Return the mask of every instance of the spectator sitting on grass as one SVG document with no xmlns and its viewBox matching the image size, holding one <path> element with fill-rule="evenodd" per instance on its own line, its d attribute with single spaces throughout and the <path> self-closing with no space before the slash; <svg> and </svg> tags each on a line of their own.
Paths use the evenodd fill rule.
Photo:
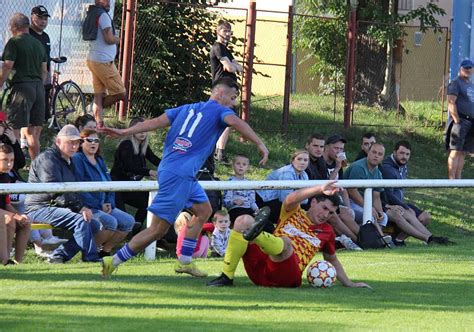
<svg viewBox="0 0 474 332">
<path fill-rule="evenodd" d="M 0 251 L 1 258 L 3 264 L 16 264 L 21 263 L 27 246 L 31 222 L 27 215 L 18 213 L 18 212 L 12 205 L 8 194 L 4 195 L 0 195 L 0 220 L 4 221 L 6 228 L 5 230 L 0 230 L 0 236 L 4 237 L 3 232 L 7 234 L 5 239 L 0 238 L 0 244 L 3 248 Z M 12 147 L 4 143 L 0 143 L 0 183 L 10 183 L 10 178 L 8 174 L 11 170 L 14 164 L 14 155 Z M 15 243 L 15 255 L 14 260 L 9 260 L 8 258 L 13 247 L 13 243 Z M 5 258 L 5 250 L 7 256 Z M 3 223 L 0 227 L 3 228 Z"/>
<path fill-rule="evenodd" d="M 192 257 L 195 258 L 207 258 L 210 246 L 210 240 L 206 233 L 211 233 L 214 229 L 214 225 L 211 223 L 204 223 L 201 233 L 197 240 L 197 244 Z M 183 211 L 179 215 L 175 222 L 174 227 L 177 236 L 176 251 L 176 255 L 179 257 L 181 254 L 183 243 L 186 233 L 186 228 L 187 224 L 191 222 L 192 216 L 189 212 Z"/>
<path fill-rule="evenodd" d="M 147 161 L 151 162 L 156 168 L 161 160 L 153 152 L 149 144 L 149 134 L 145 132 L 131 135 L 122 140 L 118 146 L 115 152 L 113 165 L 110 174 L 113 181 L 140 181 L 145 177 L 156 178 L 156 170 L 150 169 L 147 165 Z M 148 192 L 138 191 L 134 192 L 116 192 L 116 204 L 119 209 L 126 212 L 125 204 L 132 206 L 137 209 L 135 215 L 135 221 L 143 224 L 146 218 L 148 202 Z M 130 128 L 138 123 L 143 122 L 145 118 L 135 118 L 130 121 Z"/>
<path fill-rule="evenodd" d="M 359 227 L 354 219 L 354 211 L 349 207 L 349 203 L 345 201 L 346 207 L 341 203 L 337 212 L 328 218 L 328 223 L 332 225 L 338 237 L 335 240 L 340 242 L 346 249 L 353 250 L 362 250 L 356 243 L 359 231 Z M 325 145 L 325 140 L 323 136 L 318 134 L 312 134 L 308 139 L 305 145 L 305 149 L 308 151 L 310 159 L 308 167 L 306 171 L 310 180 L 328 180 L 330 176 L 327 168 L 327 164 L 324 158 Z M 338 173 L 334 172 L 330 175 L 334 178 Z M 305 209 L 309 209 L 309 204 L 302 207 Z M 341 137 L 341 144 L 344 142 Z"/>
<path fill-rule="evenodd" d="M 289 164 L 273 171 L 267 176 L 266 180 L 308 180 L 308 176 L 305 171 L 308 166 L 309 160 L 308 150 L 300 149 L 292 153 Z M 265 230 L 271 233 L 274 229 L 273 224 L 277 224 L 279 217 L 282 203 L 285 199 L 293 190 L 286 190 L 273 189 L 269 190 L 257 190 L 256 200 L 259 207 L 268 206 L 271 211 L 269 218 L 269 223 Z M 307 200 L 302 203 L 306 204 Z"/>
<path fill-rule="evenodd" d="M 109 256 L 116 245 L 126 238 L 127 234 L 132 230 L 135 222 L 133 216 L 121 210 L 115 206 L 115 194 L 112 192 L 81 192 L 80 196 L 85 206 L 92 210 L 93 218 L 100 222 L 104 229 L 96 239 L 96 243 L 101 249 L 99 253 L 99 257 Z M 100 140 L 96 131 L 91 129 L 84 129 L 80 134 L 82 141 L 79 152 L 73 155 L 72 160 L 77 180 L 82 182 L 93 181 L 111 181 L 111 179 L 104 161 L 100 154 Z"/>
<path fill-rule="evenodd" d="M 213 218 L 214 230 L 212 234 L 211 245 L 214 252 L 219 256 L 224 257 L 230 234 L 230 220 L 229 215 L 226 210 L 220 210 L 215 213 Z"/>
<path fill-rule="evenodd" d="M 96 130 L 97 126 L 97 123 L 93 115 L 88 114 L 84 114 L 77 117 L 74 123 L 76 127 L 80 132 L 84 129 L 91 129 Z"/>
<path fill-rule="evenodd" d="M 369 132 L 365 133 L 362 137 L 361 149 L 358 154 L 354 160 L 355 161 L 362 159 L 367 157 L 369 148 L 372 144 L 376 143 L 376 139 L 374 134 Z"/>
<path fill-rule="evenodd" d="M 443 237 L 433 236 L 430 231 L 425 227 L 430 223 L 431 217 L 429 213 L 420 209 L 414 205 L 406 202 L 404 196 L 404 188 L 385 188 L 385 193 L 383 197 L 388 205 L 392 206 L 396 206 L 398 218 L 404 218 L 410 224 L 420 233 L 418 237 L 430 244 L 431 242 L 445 244 L 451 241 L 447 238 Z M 411 144 L 407 141 L 403 140 L 396 143 L 392 154 L 384 159 L 380 167 L 384 179 L 395 179 L 402 180 L 407 179 L 408 173 L 408 162 L 411 156 Z M 404 240 L 409 235 L 403 232 L 399 232 L 393 240 L 394 244 L 400 246 L 405 246 Z"/>
<path fill-rule="evenodd" d="M 252 215 L 259 211 L 255 198 L 255 190 L 243 190 L 237 189 L 235 190 L 228 190 L 224 192 L 224 206 L 228 211 L 231 223 L 231 227 L 238 216 L 245 214 Z M 229 181 L 247 181 L 245 175 L 249 168 L 249 158 L 242 154 L 235 155 L 232 163 L 234 172 L 234 175 L 229 178 Z"/>
</svg>

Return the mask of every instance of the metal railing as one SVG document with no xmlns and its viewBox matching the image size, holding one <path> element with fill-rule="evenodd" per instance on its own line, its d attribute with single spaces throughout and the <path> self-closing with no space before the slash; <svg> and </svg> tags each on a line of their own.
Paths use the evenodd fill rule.
<svg viewBox="0 0 474 332">
<path fill-rule="evenodd" d="M 156 181 L 142 181 L 138 182 L 128 181 L 113 181 L 111 182 L 76 182 L 54 183 L 24 183 L 2 184 L 0 187 L 0 194 L 19 193 L 30 194 L 37 193 L 54 192 L 58 193 L 71 192 L 147 191 L 150 193 L 149 198 L 150 203 L 159 188 Z M 372 219 L 372 188 L 474 188 L 474 179 L 456 180 L 445 180 L 417 179 L 415 180 L 340 180 L 334 185 L 341 188 L 365 188 L 364 195 L 364 207 L 363 220 L 366 221 Z M 327 183 L 327 181 L 292 181 L 287 180 L 283 181 L 198 181 L 205 190 L 234 190 L 238 189 L 247 190 L 294 189 L 299 189 Z M 155 259 L 156 251 L 156 243 L 154 242 L 145 249 L 145 257 L 150 260 Z M 148 212 L 147 221 L 147 226 L 151 225 L 152 214 Z"/>
</svg>

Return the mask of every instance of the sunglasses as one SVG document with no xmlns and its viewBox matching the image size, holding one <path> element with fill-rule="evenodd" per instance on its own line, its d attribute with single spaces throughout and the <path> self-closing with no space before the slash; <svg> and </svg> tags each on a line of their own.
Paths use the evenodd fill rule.
<svg viewBox="0 0 474 332">
<path fill-rule="evenodd" d="M 89 138 L 84 138 L 84 141 L 90 143 L 94 143 L 98 144 L 100 143 L 100 139 L 98 138 L 91 138 L 87 137 Z"/>
</svg>

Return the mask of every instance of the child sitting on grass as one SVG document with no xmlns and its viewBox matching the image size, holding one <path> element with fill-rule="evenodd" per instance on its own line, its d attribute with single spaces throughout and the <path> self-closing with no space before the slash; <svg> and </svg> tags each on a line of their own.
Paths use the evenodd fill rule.
<svg viewBox="0 0 474 332">
<path fill-rule="evenodd" d="M 196 247 L 193 254 L 193 258 L 207 258 L 210 244 L 209 237 L 205 234 L 212 232 L 214 229 L 214 225 L 211 223 L 204 223 L 201 234 L 197 241 Z M 186 225 L 191 221 L 192 215 L 188 212 L 183 211 L 179 215 L 175 222 L 174 227 L 177 236 L 176 251 L 176 255 L 179 257 L 183 245 L 183 241 L 185 237 L 186 231 Z"/>
<path fill-rule="evenodd" d="M 230 222 L 229 215 L 226 210 L 220 210 L 215 213 L 213 218 L 214 230 L 212 234 L 211 245 L 214 252 L 219 256 L 224 257 L 230 234 Z"/>
</svg>

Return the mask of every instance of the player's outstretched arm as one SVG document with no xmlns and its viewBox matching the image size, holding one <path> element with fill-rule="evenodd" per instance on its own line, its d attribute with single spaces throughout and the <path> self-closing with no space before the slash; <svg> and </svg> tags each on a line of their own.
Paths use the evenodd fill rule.
<svg viewBox="0 0 474 332">
<path fill-rule="evenodd" d="M 170 122 L 166 114 L 166 112 L 158 117 L 150 119 L 140 122 L 133 126 L 125 129 L 121 129 L 105 127 L 97 130 L 100 132 L 106 134 L 112 137 L 129 136 L 138 133 L 151 131 L 159 128 L 163 128 L 169 126 Z"/>
<path fill-rule="evenodd" d="M 224 118 L 225 122 L 236 130 L 242 135 L 244 139 L 252 141 L 257 147 L 262 157 L 261 161 L 258 164 L 263 165 L 267 162 L 269 153 L 268 150 L 263 142 L 260 138 L 248 124 L 244 121 L 234 115 L 229 115 Z"/>
<path fill-rule="evenodd" d="M 347 275 L 342 265 L 335 254 L 334 255 L 326 254 L 328 253 L 323 253 L 323 255 L 324 259 L 331 263 L 335 268 L 337 273 L 337 279 L 341 282 L 343 286 L 347 287 L 360 288 L 371 288 L 368 284 L 361 282 L 352 282 Z"/>
<path fill-rule="evenodd" d="M 285 198 L 284 205 L 287 212 L 291 211 L 297 207 L 301 202 L 307 199 L 316 195 L 323 194 L 330 196 L 338 192 L 341 189 L 335 186 L 337 181 L 331 180 L 333 181 L 329 181 L 323 185 L 318 185 L 306 188 L 303 188 L 292 192 Z"/>
</svg>

